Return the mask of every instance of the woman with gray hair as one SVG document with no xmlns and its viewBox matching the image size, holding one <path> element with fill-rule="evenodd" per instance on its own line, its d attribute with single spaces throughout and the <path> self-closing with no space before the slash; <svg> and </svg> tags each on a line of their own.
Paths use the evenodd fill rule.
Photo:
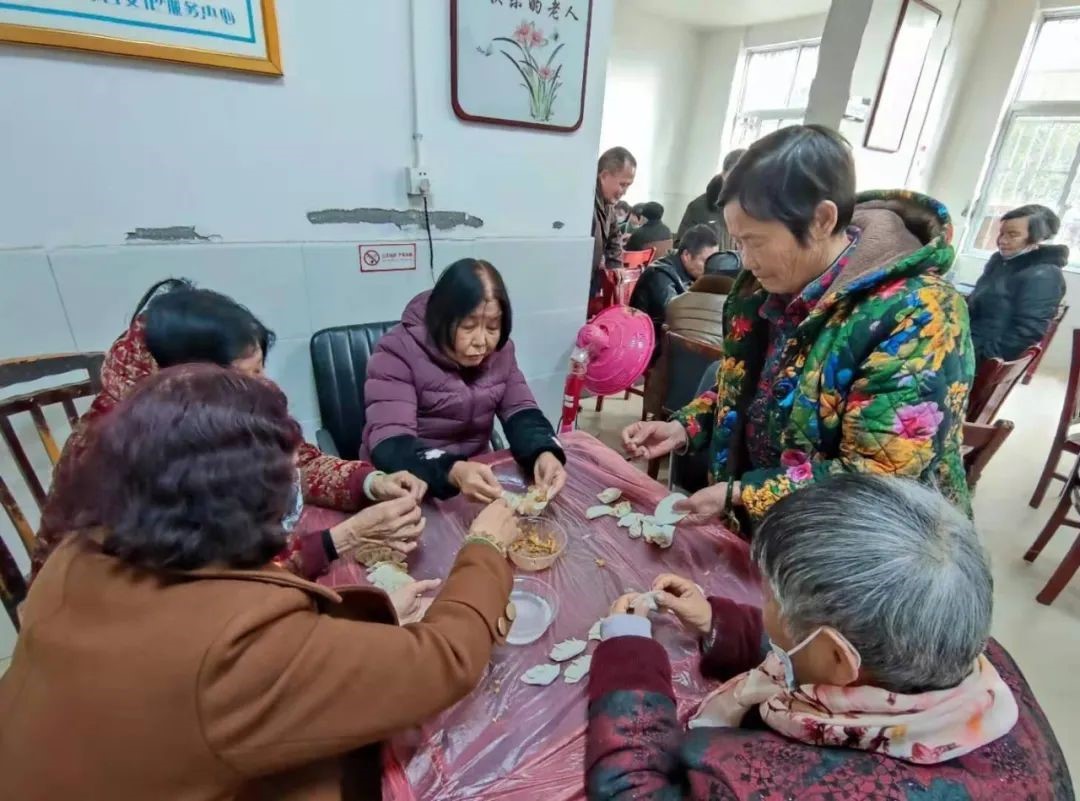
<svg viewBox="0 0 1080 801">
<path fill-rule="evenodd" d="M 703 700 L 684 733 L 678 721 L 667 653 L 652 637 L 647 605 L 637 593 L 616 600 L 591 664 L 587 767 L 590 799 L 656 798 L 1017 799 L 1061 799 L 1074 797 L 1063 755 L 1042 712 L 1012 659 L 990 637 L 993 585 L 988 561 L 970 521 L 934 490 L 911 480 L 854 474 L 819 483 L 777 501 L 764 518 L 750 547 L 763 577 L 764 609 L 748 607 L 723 598 L 707 598 L 693 582 L 671 574 L 657 577 L 650 597 L 702 639 L 702 673 L 725 682 Z"/>
<path fill-rule="evenodd" d="M 1010 361 L 1019 358 L 1025 350 L 1041 341 L 1065 294 L 1066 286 L 1062 271 L 1069 258 L 1069 248 L 1065 245 L 1043 244 L 1058 233 L 1061 221 L 1053 211 L 1042 205 L 1030 204 L 1011 210 L 1002 216 L 997 239 L 998 251 L 992 255 L 968 300 L 971 320 L 971 335 L 978 361 L 997 357 Z"/>
</svg>

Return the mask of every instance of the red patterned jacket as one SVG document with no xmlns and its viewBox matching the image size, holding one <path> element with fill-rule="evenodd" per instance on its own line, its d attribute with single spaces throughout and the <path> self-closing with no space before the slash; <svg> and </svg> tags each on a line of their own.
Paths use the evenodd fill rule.
<svg viewBox="0 0 1080 801">
<path fill-rule="evenodd" d="M 705 801 L 864 801 L 1073 801 L 1073 787 L 1064 756 L 1045 716 L 1017 665 L 1002 647 L 992 640 L 985 652 L 1015 696 L 1021 714 L 1009 734 L 962 757 L 937 765 L 916 765 L 876 753 L 850 749 L 818 747 L 790 740 L 749 718 L 740 728 L 701 728 L 688 733 L 676 716 L 669 659 L 661 644 L 645 637 L 621 637 L 600 643 L 591 662 L 586 764 L 589 801 L 673 801 L 684 798 Z M 759 664 L 763 657 L 761 610 L 714 597 L 714 620 L 724 627 L 701 664 L 707 678 L 725 680 Z"/>
<path fill-rule="evenodd" d="M 304 503 L 352 513 L 369 503 L 363 490 L 365 480 L 376 469 L 367 462 L 346 460 L 325 454 L 313 445 L 304 442 L 299 449 L 298 460 Z M 157 370 L 157 366 L 145 343 L 142 318 L 135 320 L 128 330 L 115 341 L 106 354 L 101 373 L 102 389 L 65 444 L 65 452 L 78 447 L 85 425 L 108 413 L 124 399 L 137 384 Z M 285 550 L 276 561 L 293 572 L 311 578 L 325 571 L 327 562 L 319 531 L 310 534 L 291 536 Z M 38 533 L 36 547 L 32 557 L 32 574 L 36 575 L 46 558 L 59 543 L 65 532 L 51 531 L 43 527 Z"/>
</svg>

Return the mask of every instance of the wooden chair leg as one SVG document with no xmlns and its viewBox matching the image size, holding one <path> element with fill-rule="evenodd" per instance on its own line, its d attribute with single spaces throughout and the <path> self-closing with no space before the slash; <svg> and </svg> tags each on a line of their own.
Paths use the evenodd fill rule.
<svg viewBox="0 0 1080 801">
<path fill-rule="evenodd" d="M 1040 593 L 1036 596 L 1036 600 L 1041 604 L 1050 605 L 1069 582 L 1080 566 L 1080 536 L 1078 536 L 1066 556 Z"/>
<path fill-rule="evenodd" d="M 647 466 L 647 473 L 651 479 L 656 480 L 658 476 L 661 464 L 661 458 L 650 459 Z"/>
<path fill-rule="evenodd" d="M 1033 562 L 1064 522 L 1072 506 L 1071 492 L 1065 491 L 1062 495 L 1056 508 L 1045 526 L 1032 545 L 1024 555 L 1024 559 L 1029 562 Z"/>
<path fill-rule="evenodd" d="M 1029 506 L 1033 508 L 1038 508 L 1043 501 L 1050 482 L 1056 469 L 1062 453 L 1062 449 L 1061 445 L 1055 443 L 1051 450 L 1044 468 L 1034 492 L 1029 502 Z"/>
<path fill-rule="evenodd" d="M 604 396 L 601 395 L 597 397 L 595 408 L 595 412 L 601 412 L 603 407 Z"/>
</svg>

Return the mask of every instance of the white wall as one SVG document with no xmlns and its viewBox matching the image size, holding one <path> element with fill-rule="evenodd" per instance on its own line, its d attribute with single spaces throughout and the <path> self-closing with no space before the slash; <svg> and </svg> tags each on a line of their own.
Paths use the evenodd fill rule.
<svg viewBox="0 0 1080 801">
<path fill-rule="evenodd" d="M 665 222 L 674 229 L 686 204 L 679 181 L 687 133 L 699 80 L 701 38 L 692 26 L 631 9 L 616 15 L 609 59 L 600 144 L 601 150 L 618 145 L 628 147 L 638 161 L 637 177 L 627 196 L 628 202 L 658 201 L 665 206 Z"/>
<path fill-rule="evenodd" d="M 419 230 L 367 224 L 312 225 L 305 214 L 327 208 L 408 209 L 402 174 L 412 154 L 408 4 L 399 0 L 321 0 L 318 16 L 298 0 L 279 0 L 277 6 L 286 76 L 279 80 L 44 49 L 0 46 L 0 151 L 7 153 L 0 196 L 0 357 L 105 348 L 123 329 L 139 295 L 152 281 L 181 274 L 240 299 L 277 331 L 279 341 L 267 365 L 309 434 L 318 426 L 308 349 L 311 332 L 334 325 L 396 318 L 411 295 L 431 286 L 426 239 Z M 453 117 L 449 95 L 448 5 L 437 0 L 422 0 L 432 11 L 420 22 L 418 86 L 427 163 L 432 175 L 435 211 L 464 211 L 483 220 L 482 227 L 435 231 L 435 268 L 467 255 L 483 256 L 502 269 L 515 307 L 515 339 L 523 371 L 549 417 L 557 414 L 572 334 L 583 320 L 592 250 L 591 209 L 613 6 L 595 2 L 584 124 L 573 134 L 552 134 L 465 124 Z M 414 273 L 360 274 L 356 243 L 388 240 L 417 241 L 421 268 Z M 211 242 L 156 244 L 126 243 L 126 234 L 139 227 L 193 226 Z M 49 474 L 44 453 L 31 448 L 31 456 L 45 480 Z M 0 660 L 10 648 L 10 634 L 0 622 Z M 23 558 L 4 517 L 0 533 Z M 21 490 L 20 502 L 36 518 L 34 506 Z M 33 441 L 32 427 L 24 420 L 24 442 Z M 5 477 L 14 475 L 10 463 L 0 462 Z"/>
</svg>

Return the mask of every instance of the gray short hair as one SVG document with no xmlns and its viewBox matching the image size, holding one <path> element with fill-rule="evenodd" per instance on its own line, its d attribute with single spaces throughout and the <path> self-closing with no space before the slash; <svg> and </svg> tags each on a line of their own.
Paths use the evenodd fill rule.
<svg viewBox="0 0 1080 801">
<path fill-rule="evenodd" d="M 963 681 L 989 637 L 993 599 L 993 581 L 987 556 L 969 519 L 933 489 L 908 479 L 853 474 L 838 476 L 795 492 L 775 504 L 762 521 L 752 543 L 753 556 L 776 598 L 791 634 L 797 641 L 821 626 L 834 627 L 856 647 L 876 686 L 899 693 L 946 689 Z"/>
<path fill-rule="evenodd" d="M 619 172 L 627 165 L 636 169 L 637 163 L 635 158 L 627 148 L 621 146 L 617 146 L 604 151 L 600 156 L 598 160 L 597 174 L 604 172 L 615 173 Z"/>
</svg>

